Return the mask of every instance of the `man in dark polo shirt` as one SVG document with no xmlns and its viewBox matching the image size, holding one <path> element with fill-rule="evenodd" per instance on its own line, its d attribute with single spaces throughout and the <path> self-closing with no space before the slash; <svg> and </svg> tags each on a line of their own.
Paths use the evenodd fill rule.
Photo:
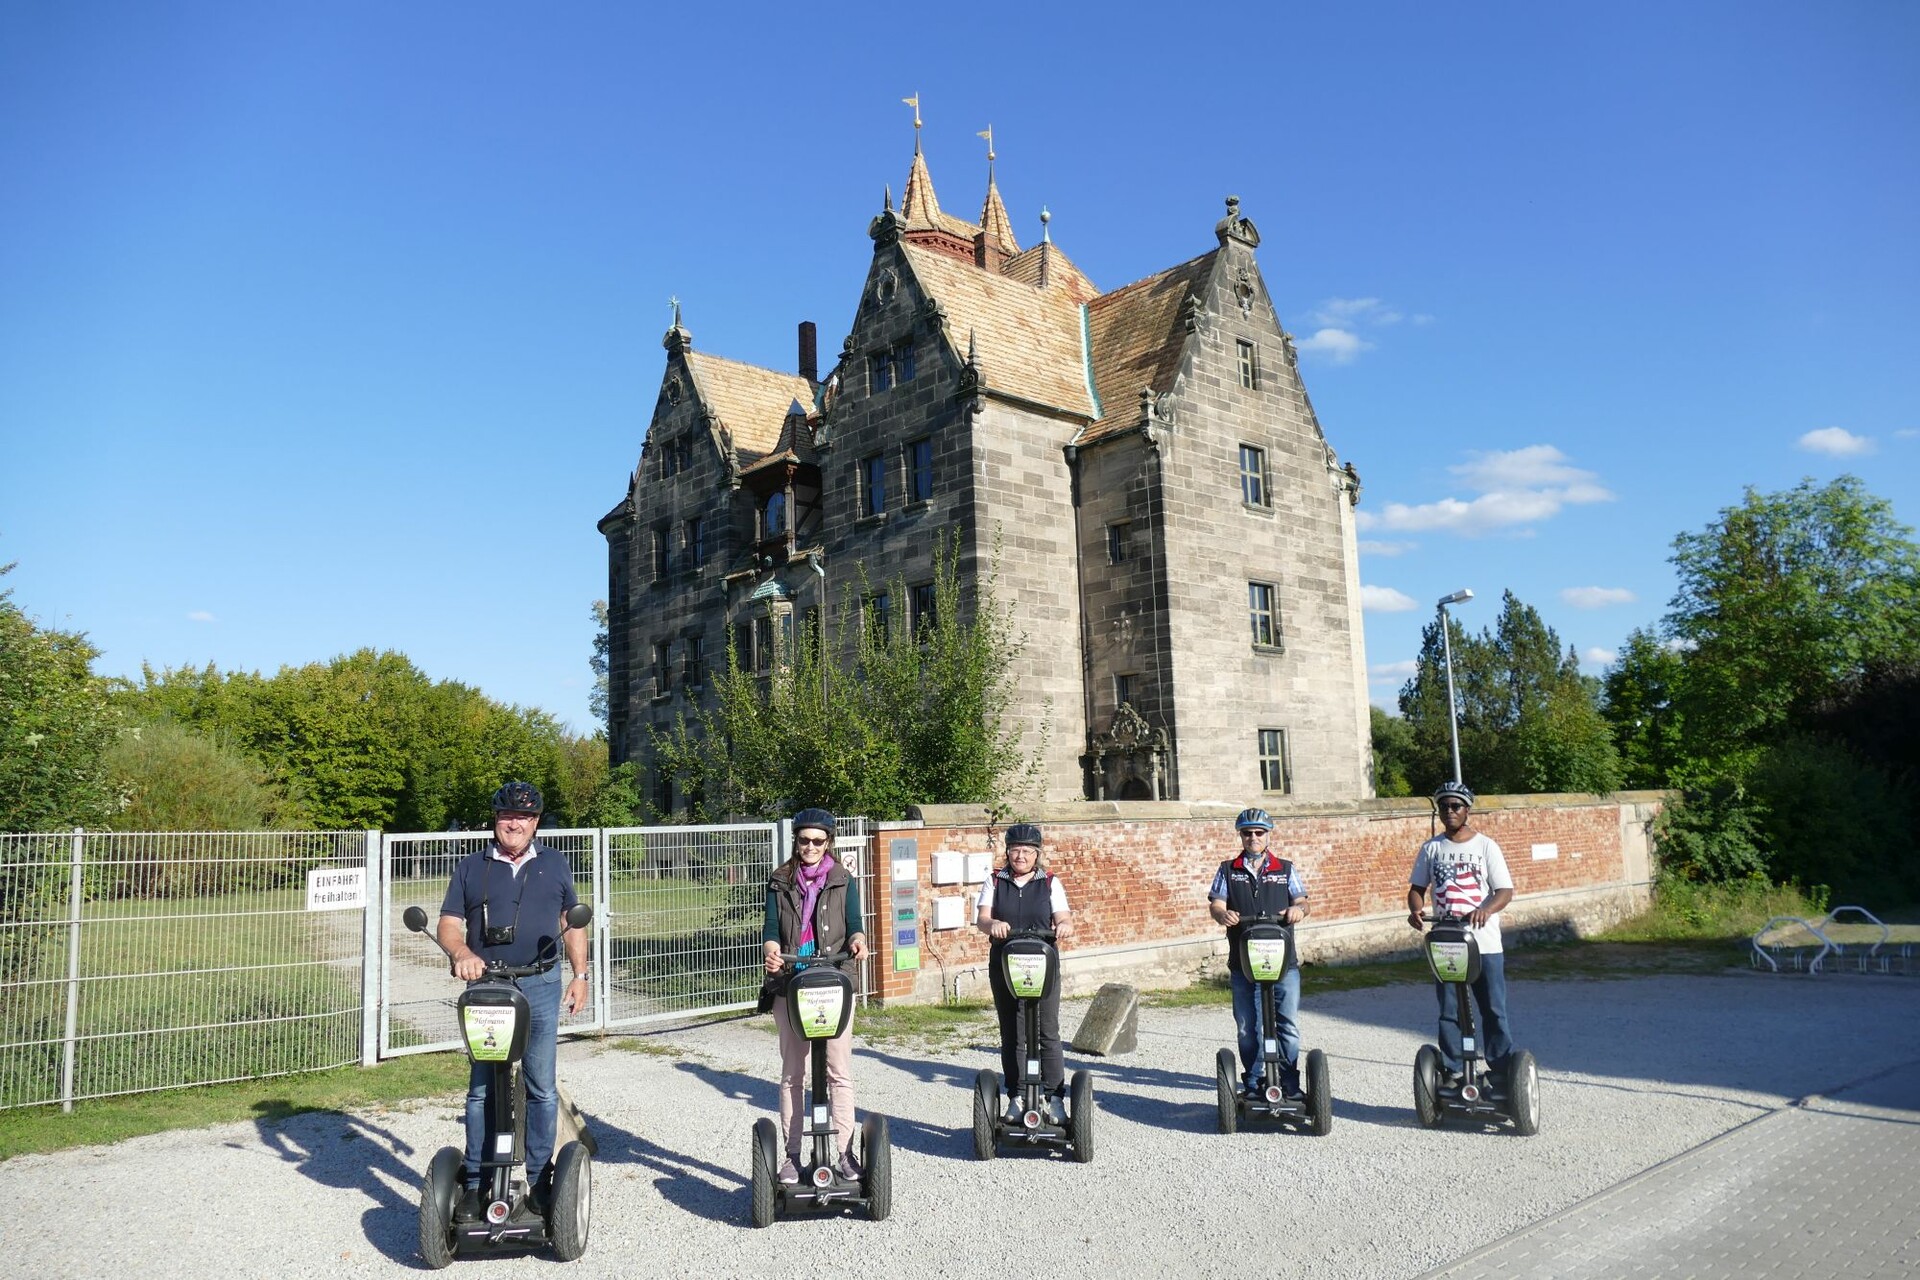
<svg viewBox="0 0 1920 1280">
<path fill-rule="evenodd" d="M 523 1070 L 526 1087 L 525 1140 L 529 1185 L 543 1196 L 554 1144 L 558 1098 L 556 1082 L 557 1025 L 560 1009 L 573 1013 L 588 1003 L 589 938 L 585 930 L 565 931 L 564 914 L 577 902 L 571 865 L 564 854 L 538 844 L 533 838 L 544 806 L 540 791 L 530 783 L 512 780 L 492 796 L 494 839 L 486 848 L 462 858 L 454 870 L 436 929 L 439 940 L 452 956 L 455 976 L 471 982 L 482 977 L 488 961 L 509 965 L 533 964 L 562 938 L 572 978 L 563 988 L 561 967 L 518 981 L 531 1009 Z M 463 1173 L 465 1188 L 456 1207 L 457 1220 L 476 1221 L 490 1067 L 475 1063 L 471 1069 L 465 1116 L 467 1139 Z"/>
</svg>

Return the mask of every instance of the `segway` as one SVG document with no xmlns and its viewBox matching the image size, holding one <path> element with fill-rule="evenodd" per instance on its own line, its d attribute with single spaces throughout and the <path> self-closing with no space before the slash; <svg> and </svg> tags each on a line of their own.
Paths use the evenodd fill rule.
<svg viewBox="0 0 1920 1280">
<path fill-rule="evenodd" d="M 886 1116 L 870 1113 L 860 1127 L 859 1179 L 844 1179 L 838 1171 L 826 1075 L 826 1046 L 846 1030 L 854 1003 L 854 982 L 836 966 L 852 957 L 848 951 L 803 958 L 782 953 L 788 978 L 784 994 L 791 1023 L 810 1044 L 809 1100 L 802 1136 L 811 1141 L 797 1184 L 787 1185 L 778 1180 L 783 1144 L 777 1123 L 768 1117 L 755 1121 L 752 1132 L 752 1223 L 757 1228 L 767 1227 L 781 1214 L 864 1208 L 870 1220 L 881 1221 L 889 1215 L 891 1204 L 890 1141 Z"/>
<path fill-rule="evenodd" d="M 444 1268 L 457 1255 L 549 1246 L 561 1261 L 575 1261 L 586 1252 L 590 1223 L 592 1138 L 568 1142 L 555 1153 L 552 1187 L 546 1206 L 537 1208 L 520 1173 L 525 1160 L 525 1079 L 519 1068 L 525 1054 L 530 1018 L 529 1002 L 514 980 L 549 972 L 559 959 L 559 947 L 530 965 L 511 966 L 488 962 L 484 977 L 468 985 L 456 1002 L 457 1016 L 470 1061 L 490 1068 L 480 1192 L 483 1210 L 478 1222 L 455 1222 L 455 1203 L 461 1192 L 463 1150 L 444 1146 L 433 1157 L 422 1185 L 419 1220 L 421 1254 L 430 1269 Z M 428 914 L 416 905 L 403 913 L 406 927 L 440 942 L 428 929 Z M 592 920 L 592 907 L 578 903 L 566 913 L 567 929 L 585 928 Z"/>
<path fill-rule="evenodd" d="M 1329 1071 L 1324 1053 L 1318 1049 L 1306 1053 L 1303 1075 L 1304 1097 L 1288 1098 L 1280 1084 L 1285 1065 L 1280 1049 L 1272 993 L 1293 963 L 1292 929 L 1275 915 L 1241 916 L 1240 957 L 1244 974 L 1254 983 L 1258 1010 L 1263 1084 L 1258 1093 L 1242 1093 L 1238 1086 L 1237 1050 L 1223 1047 L 1216 1057 L 1218 1127 L 1221 1134 L 1232 1134 L 1248 1120 L 1300 1125 L 1317 1137 L 1329 1133 L 1332 1121 Z"/>
<path fill-rule="evenodd" d="M 1516 1049 L 1510 1055 L 1505 1081 L 1501 1081 L 1482 1059 L 1477 1036 L 1476 1005 L 1470 988 L 1480 975 L 1482 964 L 1478 942 L 1467 918 L 1431 914 L 1421 917 L 1432 925 L 1425 935 L 1425 954 L 1435 980 L 1457 988 L 1463 1068 L 1457 1082 L 1443 1080 L 1441 1051 L 1432 1044 L 1421 1046 L 1414 1065 L 1413 1088 L 1416 1115 L 1422 1127 L 1436 1128 L 1452 1113 L 1491 1122 L 1510 1118 L 1518 1136 L 1531 1136 L 1539 1130 L 1539 1086 L 1536 1060 L 1528 1051 Z"/>
<path fill-rule="evenodd" d="M 1094 1104 L 1091 1072 L 1078 1070 L 1071 1077 L 1067 1124 L 1054 1124 L 1046 1104 L 1038 1038 L 1039 1004 L 1059 983 L 1059 961 L 1053 930 L 1018 930 L 1011 932 L 1000 951 L 1006 985 L 1019 1002 L 1017 1016 L 1023 1020 L 1027 1050 L 1019 1083 L 1020 1113 L 1017 1121 L 1008 1121 L 1000 1111 L 1000 1074 L 988 1068 L 976 1077 L 973 1118 L 974 1153 L 978 1160 L 993 1159 L 1003 1144 L 1015 1149 L 1063 1150 L 1077 1163 L 1089 1163 L 1093 1157 Z"/>
</svg>

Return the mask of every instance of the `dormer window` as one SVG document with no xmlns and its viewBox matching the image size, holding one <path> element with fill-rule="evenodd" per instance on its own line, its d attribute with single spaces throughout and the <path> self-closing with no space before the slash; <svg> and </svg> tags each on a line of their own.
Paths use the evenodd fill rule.
<svg viewBox="0 0 1920 1280">
<path fill-rule="evenodd" d="M 762 508 L 762 539 L 771 539 L 783 536 L 787 530 L 787 513 L 786 496 L 783 490 L 769 495 Z"/>
</svg>

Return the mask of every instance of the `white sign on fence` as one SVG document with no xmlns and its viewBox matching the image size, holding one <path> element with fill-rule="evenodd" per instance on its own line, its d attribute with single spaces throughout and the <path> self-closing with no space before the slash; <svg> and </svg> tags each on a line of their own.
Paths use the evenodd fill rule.
<svg viewBox="0 0 1920 1280">
<path fill-rule="evenodd" d="M 367 890 L 365 867 L 334 869 L 312 869 L 307 874 L 307 911 L 318 911 L 363 908 L 367 905 Z"/>
</svg>

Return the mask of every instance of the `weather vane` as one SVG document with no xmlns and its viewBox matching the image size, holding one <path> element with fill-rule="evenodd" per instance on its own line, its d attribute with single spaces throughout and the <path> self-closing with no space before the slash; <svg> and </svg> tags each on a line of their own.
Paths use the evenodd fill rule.
<svg viewBox="0 0 1920 1280">
<path fill-rule="evenodd" d="M 996 159 L 994 148 L 992 127 L 990 123 L 987 128 L 975 135 L 986 140 L 988 148 L 988 157 L 990 164 Z"/>
<path fill-rule="evenodd" d="M 921 129 L 922 123 L 920 112 L 920 98 L 917 92 L 913 96 L 902 99 L 903 104 L 911 106 L 914 110 L 914 126 L 917 131 Z"/>
<path fill-rule="evenodd" d="M 681 308 L 680 300 L 675 296 L 670 296 L 669 303 L 672 309 L 673 317 L 673 327 L 678 328 L 681 324 Z"/>
</svg>

